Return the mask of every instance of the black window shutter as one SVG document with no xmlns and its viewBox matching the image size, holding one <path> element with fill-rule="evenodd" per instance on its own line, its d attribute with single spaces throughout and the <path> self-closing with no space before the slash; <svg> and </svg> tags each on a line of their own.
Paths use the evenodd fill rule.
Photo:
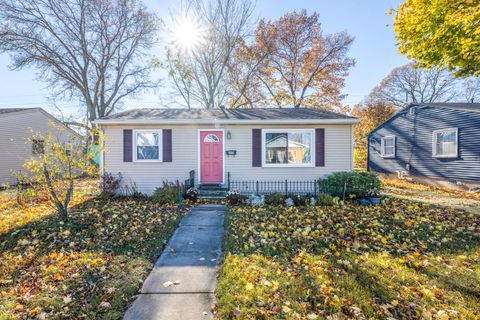
<svg viewBox="0 0 480 320">
<path fill-rule="evenodd" d="M 162 146 L 163 162 L 172 162 L 172 129 L 163 129 L 162 132 Z"/>
<path fill-rule="evenodd" d="M 262 165 L 262 140 L 261 133 L 262 135 L 261 129 L 252 129 L 252 166 L 255 167 L 261 167 Z"/>
<path fill-rule="evenodd" d="M 323 128 L 319 128 L 315 129 L 315 166 L 318 167 L 324 167 L 325 165 L 325 129 Z"/>
<path fill-rule="evenodd" d="M 130 129 L 126 129 L 124 130 L 123 131 L 123 161 L 126 162 L 132 162 L 132 149 L 133 143 L 132 130 Z"/>
</svg>

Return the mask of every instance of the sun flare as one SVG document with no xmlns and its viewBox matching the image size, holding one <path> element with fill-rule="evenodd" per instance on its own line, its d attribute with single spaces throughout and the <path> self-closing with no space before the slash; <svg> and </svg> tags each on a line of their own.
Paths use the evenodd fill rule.
<svg viewBox="0 0 480 320">
<path fill-rule="evenodd" d="M 171 39 L 174 46 L 182 50 L 187 52 L 191 52 L 195 50 L 202 42 L 205 34 L 204 30 L 198 20 L 190 16 L 184 16 L 180 18 L 173 24 L 171 32 Z"/>
</svg>

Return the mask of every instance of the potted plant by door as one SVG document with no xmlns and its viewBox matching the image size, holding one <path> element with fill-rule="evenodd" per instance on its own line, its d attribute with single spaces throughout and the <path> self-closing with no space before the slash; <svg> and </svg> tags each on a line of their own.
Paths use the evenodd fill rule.
<svg viewBox="0 0 480 320">
<path fill-rule="evenodd" d="M 186 192 L 186 197 L 190 202 L 195 203 L 196 203 L 198 199 L 199 191 L 197 188 L 193 187 L 190 187 Z"/>
<path fill-rule="evenodd" d="M 381 199 L 381 195 L 379 190 L 375 188 L 368 190 L 368 191 L 366 195 L 371 204 L 376 205 L 377 205 L 380 203 Z"/>
</svg>

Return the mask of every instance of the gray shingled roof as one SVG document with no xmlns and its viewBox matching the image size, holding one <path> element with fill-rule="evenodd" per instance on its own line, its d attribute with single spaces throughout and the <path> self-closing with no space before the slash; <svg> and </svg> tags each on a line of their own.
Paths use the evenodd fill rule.
<svg viewBox="0 0 480 320">
<path fill-rule="evenodd" d="M 400 114 L 404 113 L 407 110 L 412 107 L 418 106 L 436 108 L 446 108 L 465 111 L 470 112 L 480 112 L 480 103 L 410 103 L 406 107 L 399 110 L 391 117 L 375 128 L 368 133 L 368 137 L 375 132 Z"/>
<path fill-rule="evenodd" d="M 454 109 L 467 111 L 480 112 L 480 103 L 420 103 L 416 104 L 413 105 L 417 105 L 435 107 L 441 107 Z"/>
<path fill-rule="evenodd" d="M 0 114 L 5 114 L 10 113 L 23 111 L 28 110 L 37 109 L 35 108 L 0 108 Z"/>
<path fill-rule="evenodd" d="M 130 110 L 106 117 L 101 118 L 100 120 L 193 120 L 284 120 L 291 120 L 340 119 L 356 119 L 349 116 L 329 111 L 319 109 L 303 108 L 285 108 L 281 109 L 277 108 L 232 109 L 221 108 L 215 109 L 162 109 L 158 108 L 154 109 L 143 108 Z"/>
</svg>

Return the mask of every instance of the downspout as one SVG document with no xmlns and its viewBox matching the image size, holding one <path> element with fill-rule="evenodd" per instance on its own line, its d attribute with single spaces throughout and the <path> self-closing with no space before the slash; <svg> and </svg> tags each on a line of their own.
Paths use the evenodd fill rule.
<svg viewBox="0 0 480 320">
<path fill-rule="evenodd" d="M 412 118 L 412 128 L 411 132 L 412 132 L 410 141 L 411 141 L 410 153 L 407 165 L 408 165 L 408 171 L 406 167 L 405 169 L 406 169 L 408 174 L 410 175 L 412 170 L 412 166 L 411 163 L 414 152 L 416 148 L 416 126 L 417 112 L 419 111 L 419 107 L 417 106 L 413 106 L 414 110 Z M 410 108 L 407 114 L 407 118 L 410 113 Z"/>
<path fill-rule="evenodd" d="M 351 127 L 351 171 L 354 171 L 355 167 L 354 158 L 354 150 L 355 146 L 354 135 L 354 128 L 355 124 L 352 124 Z"/>
<path fill-rule="evenodd" d="M 370 172 L 370 134 L 367 134 L 367 172 Z"/>
<path fill-rule="evenodd" d="M 104 165 L 105 163 L 105 155 L 104 150 L 105 146 L 104 139 L 104 131 L 103 127 L 101 127 L 100 132 L 99 143 L 100 141 L 100 183 L 101 187 L 103 185 L 103 181 L 102 181 L 105 171 Z"/>
</svg>

